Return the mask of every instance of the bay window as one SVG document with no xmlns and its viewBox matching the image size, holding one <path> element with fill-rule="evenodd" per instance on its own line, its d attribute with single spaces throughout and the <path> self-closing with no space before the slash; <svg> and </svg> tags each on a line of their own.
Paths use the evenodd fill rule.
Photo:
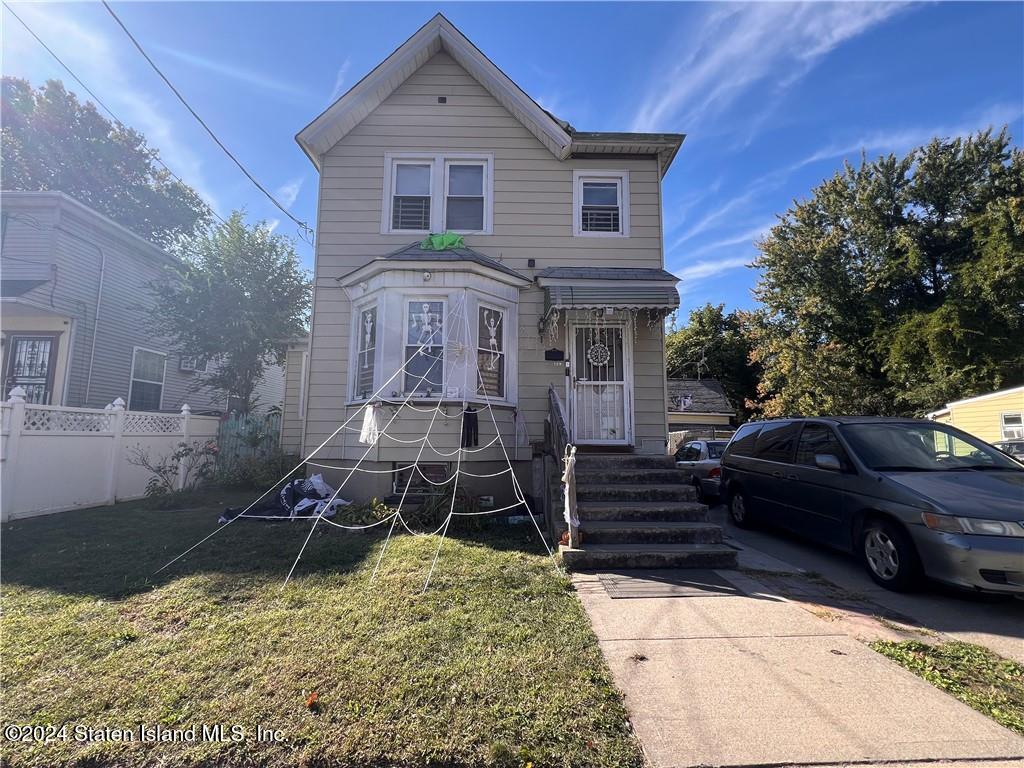
<svg viewBox="0 0 1024 768">
<path fill-rule="evenodd" d="M 381 234 L 420 234 L 448 231 L 464 234 L 490 234 L 492 230 L 493 188 L 493 155 L 448 152 L 444 153 L 385 153 L 385 183 L 381 225 Z"/>
<path fill-rule="evenodd" d="M 445 302 L 416 299 L 406 303 L 406 320 L 404 393 L 424 397 L 440 396 L 445 390 Z"/>
<path fill-rule="evenodd" d="M 357 355 L 355 375 L 355 388 L 357 396 L 361 399 L 369 398 L 375 389 L 376 352 L 377 346 L 377 305 L 370 306 L 359 310 L 357 330 Z"/>
<path fill-rule="evenodd" d="M 476 384 L 478 394 L 501 399 L 505 398 L 505 372 L 504 311 L 484 304 L 478 307 L 477 348 L 477 369 L 479 373 Z"/>
</svg>

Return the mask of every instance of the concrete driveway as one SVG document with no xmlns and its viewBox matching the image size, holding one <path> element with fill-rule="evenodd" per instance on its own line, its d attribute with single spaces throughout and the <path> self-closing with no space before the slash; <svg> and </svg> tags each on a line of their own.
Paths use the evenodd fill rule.
<svg viewBox="0 0 1024 768">
<path fill-rule="evenodd" d="M 853 556 L 825 548 L 777 529 L 743 530 L 730 525 L 724 504 L 711 508 L 711 521 L 722 525 L 733 544 L 748 549 L 746 558 L 741 552 L 741 562 L 765 555 L 820 576 L 851 596 L 864 598 L 866 602 L 948 637 L 985 646 L 1005 657 L 1024 663 L 1024 601 L 1011 597 L 974 594 L 932 583 L 915 593 L 894 593 L 877 586 L 868 576 L 863 566 Z M 847 610 L 855 601 L 847 601 Z"/>
</svg>

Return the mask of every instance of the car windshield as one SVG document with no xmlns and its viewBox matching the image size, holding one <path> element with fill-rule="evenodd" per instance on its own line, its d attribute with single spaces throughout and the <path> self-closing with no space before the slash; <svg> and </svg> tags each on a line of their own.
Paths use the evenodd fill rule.
<svg viewBox="0 0 1024 768">
<path fill-rule="evenodd" d="M 711 441 L 707 443 L 708 449 L 709 458 L 720 458 L 725 449 L 728 444 L 728 441 Z"/>
<path fill-rule="evenodd" d="M 881 423 L 846 424 L 839 427 L 847 441 L 861 460 L 870 468 L 877 471 L 903 471 L 1022 470 L 1021 466 L 989 445 L 966 434 L 940 424 L 898 423 Z"/>
</svg>

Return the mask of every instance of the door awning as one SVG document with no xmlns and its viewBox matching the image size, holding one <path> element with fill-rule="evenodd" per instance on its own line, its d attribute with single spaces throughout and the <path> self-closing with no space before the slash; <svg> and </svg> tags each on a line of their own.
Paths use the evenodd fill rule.
<svg viewBox="0 0 1024 768">
<path fill-rule="evenodd" d="M 537 277 L 538 284 L 545 289 L 545 315 L 555 310 L 591 309 L 652 310 L 666 315 L 678 308 L 680 302 L 676 284 L 679 278 L 663 269 L 643 268 L 582 267 L 560 267 L 543 270 Z"/>
</svg>

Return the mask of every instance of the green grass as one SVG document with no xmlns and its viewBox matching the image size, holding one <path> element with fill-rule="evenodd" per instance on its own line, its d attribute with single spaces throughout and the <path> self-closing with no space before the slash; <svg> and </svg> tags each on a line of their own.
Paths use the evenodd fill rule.
<svg viewBox="0 0 1024 768">
<path fill-rule="evenodd" d="M 7 766 L 360 766 L 462 766 L 503 765 L 628 767 L 644 763 L 587 619 L 566 578 L 555 572 L 532 529 L 497 526 L 477 532 L 451 529 L 428 592 L 420 594 L 438 538 L 394 537 L 375 583 L 368 581 L 384 536 L 352 534 L 322 525 L 311 541 L 291 583 L 282 592 L 281 585 L 309 525 L 238 521 L 167 572 L 152 574 L 161 565 L 216 527 L 214 506 L 233 501 L 213 493 L 209 509 L 171 512 L 124 505 L 15 522 L 3 527 L 2 706 L 5 723 L 102 727 L 241 725 L 248 730 L 244 742 L 158 744 L 60 741 L 28 744 L 0 741 L 0 761 Z M 254 740 L 255 727 L 281 730 L 286 741 L 277 745 Z M 306 708 L 307 695 L 319 695 L 319 713 Z"/>
<path fill-rule="evenodd" d="M 983 647 L 963 642 L 949 642 L 934 645 L 911 641 L 899 642 L 877 641 L 870 644 L 873 649 L 893 660 L 1008 728 L 1024 736 L 1024 666 L 1002 657 Z"/>
</svg>

